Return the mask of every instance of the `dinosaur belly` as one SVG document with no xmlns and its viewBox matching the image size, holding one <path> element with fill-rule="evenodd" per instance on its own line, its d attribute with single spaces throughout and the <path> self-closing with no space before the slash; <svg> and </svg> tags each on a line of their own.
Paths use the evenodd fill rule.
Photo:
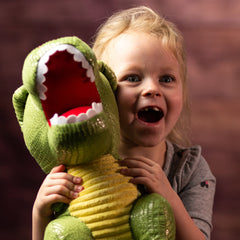
<svg viewBox="0 0 240 240">
<path fill-rule="evenodd" d="M 81 192 L 79 197 L 71 202 L 69 208 L 71 215 L 80 218 L 89 228 L 92 232 L 93 237 L 100 240 L 111 239 L 119 240 L 122 239 L 126 240 L 132 238 L 129 222 L 130 211 L 131 211 L 133 201 L 137 198 L 138 194 L 137 187 L 129 182 L 129 177 L 124 176 L 119 173 L 119 169 L 121 168 L 117 162 L 117 160 L 110 155 L 106 155 L 90 163 L 70 168 L 67 170 L 72 175 L 81 177 L 83 181 L 84 190 Z"/>
</svg>

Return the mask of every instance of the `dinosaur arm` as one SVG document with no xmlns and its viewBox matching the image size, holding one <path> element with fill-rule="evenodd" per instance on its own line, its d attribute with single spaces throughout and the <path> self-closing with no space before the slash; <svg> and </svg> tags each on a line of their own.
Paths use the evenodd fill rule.
<svg viewBox="0 0 240 240">
<path fill-rule="evenodd" d="M 13 105 L 16 115 L 18 121 L 21 128 L 22 128 L 23 124 L 23 120 L 25 105 L 28 97 L 28 93 L 27 89 L 23 86 L 20 86 L 14 93 L 12 99 Z"/>
</svg>

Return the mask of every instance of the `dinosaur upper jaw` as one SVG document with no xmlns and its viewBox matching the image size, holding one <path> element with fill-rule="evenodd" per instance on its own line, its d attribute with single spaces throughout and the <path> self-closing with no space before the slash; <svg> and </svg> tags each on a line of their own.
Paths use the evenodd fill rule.
<svg viewBox="0 0 240 240">
<path fill-rule="evenodd" d="M 99 94 L 95 84 L 95 78 L 93 69 L 83 54 L 78 49 L 71 45 L 67 44 L 60 44 L 46 53 L 39 61 L 37 72 L 37 91 L 42 104 L 43 110 L 49 125 L 60 125 L 85 121 L 102 112 L 102 106 Z"/>
</svg>

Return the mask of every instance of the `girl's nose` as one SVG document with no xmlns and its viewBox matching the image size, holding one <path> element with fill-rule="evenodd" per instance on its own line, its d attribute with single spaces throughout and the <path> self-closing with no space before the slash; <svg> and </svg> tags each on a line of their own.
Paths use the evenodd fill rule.
<svg viewBox="0 0 240 240">
<path fill-rule="evenodd" d="M 148 97 L 160 97 L 161 95 L 161 90 L 158 82 L 156 83 L 152 81 L 148 81 L 143 88 L 142 95 Z"/>
</svg>

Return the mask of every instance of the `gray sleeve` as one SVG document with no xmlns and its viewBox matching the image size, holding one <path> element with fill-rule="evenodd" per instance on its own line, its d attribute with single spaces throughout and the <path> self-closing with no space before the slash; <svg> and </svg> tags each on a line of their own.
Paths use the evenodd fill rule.
<svg viewBox="0 0 240 240">
<path fill-rule="evenodd" d="M 198 151 L 189 155 L 182 169 L 181 178 L 181 189 L 179 193 L 178 193 L 186 209 L 193 220 L 198 227 L 204 234 L 206 239 L 209 240 L 212 227 L 212 213 L 214 198 L 216 181 L 206 161 L 201 155 L 199 151 Z"/>
</svg>

